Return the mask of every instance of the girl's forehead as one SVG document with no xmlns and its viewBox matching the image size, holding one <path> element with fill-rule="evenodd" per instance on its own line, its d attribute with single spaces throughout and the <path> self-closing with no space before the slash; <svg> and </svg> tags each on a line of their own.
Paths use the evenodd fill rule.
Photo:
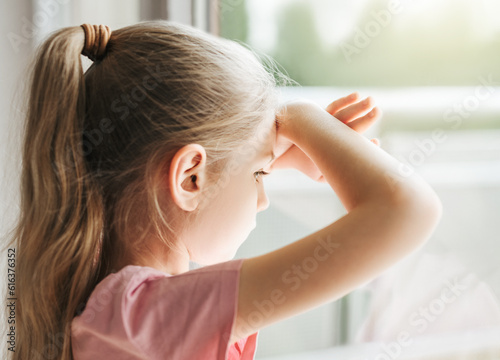
<svg viewBox="0 0 500 360">
<path fill-rule="evenodd" d="M 264 148 L 267 152 L 274 148 L 276 137 L 276 131 L 275 118 L 273 114 L 272 118 L 267 118 L 262 122 L 258 128 L 257 139 L 259 140 L 260 146 Z"/>
<path fill-rule="evenodd" d="M 261 126 L 260 126 L 264 134 L 266 134 L 268 138 L 275 138 L 276 136 L 276 116 L 275 112 L 273 112 L 267 115 L 264 121 L 262 121 Z"/>
<path fill-rule="evenodd" d="M 274 154 L 275 152 L 276 138 L 277 132 L 275 124 L 274 117 L 271 122 L 267 124 L 266 132 L 264 138 L 263 142 L 261 145 L 261 153 L 264 157 L 268 158 L 269 162 L 273 161 L 275 156 Z"/>
</svg>

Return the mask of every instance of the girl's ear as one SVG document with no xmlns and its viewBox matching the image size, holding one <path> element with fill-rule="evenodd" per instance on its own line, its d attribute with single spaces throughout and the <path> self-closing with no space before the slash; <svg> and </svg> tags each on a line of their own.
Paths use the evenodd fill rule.
<svg viewBox="0 0 500 360">
<path fill-rule="evenodd" d="M 201 194 L 206 178 L 205 172 L 206 168 L 206 153 L 204 147 L 198 144 L 188 144 L 177 151 L 172 159 L 168 176 L 168 184 L 173 201 L 182 209 L 186 211 L 192 211 L 196 209 L 201 201 Z"/>
</svg>

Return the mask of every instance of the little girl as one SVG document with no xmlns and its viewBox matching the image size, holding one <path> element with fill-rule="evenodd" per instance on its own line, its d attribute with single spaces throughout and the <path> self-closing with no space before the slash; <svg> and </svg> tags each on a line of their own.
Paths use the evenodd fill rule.
<svg viewBox="0 0 500 360">
<path fill-rule="evenodd" d="M 111 31 L 108 27 L 84 25 L 56 30 L 38 49 L 30 81 L 23 153 L 21 216 L 12 241 L 17 247 L 17 283 L 18 301 L 16 347 L 10 359 L 108 359 L 148 359 L 197 360 L 254 359 L 259 329 L 343 297 L 421 246 L 429 238 L 441 216 L 441 203 L 432 189 L 418 175 L 404 176 L 399 172 L 400 163 L 360 134 L 381 116 L 369 98 L 360 102 L 356 93 L 332 102 L 325 110 L 305 99 L 279 105 L 276 78 L 268 72 L 252 51 L 236 43 L 181 24 L 164 21 L 149 21 Z M 316 181 L 329 183 L 349 213 L 326 227 L 273 252 L 251 258 L 233 259 L 235 252 L 255 226 L 255 215 L 269 206 L 261 177 L 279 168 L 296 168 Z M 81 53 L 94 62 L 83 74 Z M 204 266 L 189 271 L 189 260 Z"/>
</svg>

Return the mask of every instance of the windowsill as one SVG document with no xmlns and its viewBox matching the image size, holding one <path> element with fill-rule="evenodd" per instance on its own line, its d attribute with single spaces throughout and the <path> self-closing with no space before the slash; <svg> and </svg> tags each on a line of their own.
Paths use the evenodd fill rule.
<svg viewBox="0 0 500 360">
<path fill-rule="evenodd" d="M 357 91 L 362 99 L 370 95 L 383 113 L 382 119 L 364 134 L 368 137 L 374 137 L 386 132 L 404 130 L 432 130 L 436 128 L 441 128 L 446 131 L 488 128 L 500 128 L 498 120 L 500 113 L 500 105 L 495 94 L 499 93 L 500 87 L 492 86 L 485 88 L 478 81 L 478 86 L 380 87 L 321 87 L 307 86 L 281 87 L 282 101 L 287 101 L 299 98 L 305 98 L 313 101 L 324 108 L 331 102 L 352 92 Z M 459 128 L 454 128 L 459 120 L 460 122 Z M 481 98 L 477 98 L 478 90 Z"/>
<path fill-rule="evenodd" d="M 374 342 L 343 346 L 289 355 L 261 358 L 257 360 L 306 360 L 310 359 L 321 360 L 344 359 L 369 359 L 396 358 L 400 360 L 451 360 L 459 358 L 463 360 L 495 360 L 500 358 L 500 327 L 495 327 L 475 331 L 425 336 L 414 338 L 408 337 L 399 342 Z M 385 357 L 380 355 L 385 353 Z"/>
</svg>

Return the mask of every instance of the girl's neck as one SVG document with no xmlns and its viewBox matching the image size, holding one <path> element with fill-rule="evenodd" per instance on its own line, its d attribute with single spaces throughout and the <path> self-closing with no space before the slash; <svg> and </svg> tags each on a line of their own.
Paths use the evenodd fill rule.
<svg viewBox="0 0 500 360">
<path fill-rule="evenodd" d="M 171 275 L 177 275 L 189 271 L 189 253 L 184 247 L 180 252 L 168 249 L 161 243 L 158 240 L 155 245 L 151 244 L 145 246 L 142 253 L 135 256 L 124 256 L 123 258 L 115 260 L 112 268 L 119 270 L 128 265 L 145 266 L 151 267 Z"/>
</svg>

